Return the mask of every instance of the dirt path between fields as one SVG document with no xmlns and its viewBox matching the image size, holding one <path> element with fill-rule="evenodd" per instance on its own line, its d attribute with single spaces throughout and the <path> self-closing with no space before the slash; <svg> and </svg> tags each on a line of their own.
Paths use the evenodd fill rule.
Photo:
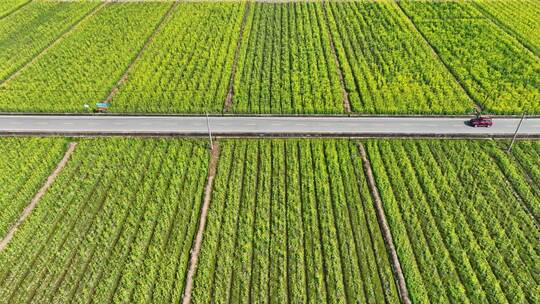
<svg viewBox="0 0 540 304">
<path fill-rule="evenodd" d="M 71 142 L 68 147 L 62 160 L 58 164 L 54 171 L 48 177 L 45 183 L 34 196 L 29 204 L 25 208 L 21 214 L 19 218 L 10 229 L 7 233 L 5 237 L 0 241 L 0 251 L 2 251 L 9 243 L 13 237 L 18 228 L 25 220 L 31 213 L 37 204 L 47 191 L 50 186 L 51 186 L 58 175 L 63 169 L 67 163 L 73 152 L 78 143 L 75 142 Z"/>
<path fill-rule="evenodd" d="M 154 39 L 156 35 L 160 32 L 166 22 L 169 21 L 176 7 L 179 5 L 180 1 L 175 1 L 161 19 L 158 24 L 154 30 L 147 39 L 142 47 L 133 61 L 129 64 L 124 73 L 118 81 L 113 87 L 108 95 L 103 102 L 106 103 L 110 103 L 112 99 L 116 96 L 120 88 L 128 79 L 130 73 L 135 65 L 139 60 L 150 44 Z"/>
<path fill-rule="evenodd" d="M 65 39 L 71 33 L 87 20 L 94 15 L 105 6 L 108 4 L 104 2 L 91 10 L 80 19 L 73 24 L 50 44 L 44 49 L 29 61 L 23 65 L 16 71 L 4 80 L 0 80 L 0 85 L 5 85 L 15 78 L 19 75 L 30 66 L 32 65 L 47 53 L 51 49 L 57 45 Z"/>
<path fill-rule="evenodd" d="M 232 100 L 234 93 L 233 89 L 234 81 L 238 59 L 240 54 L 240 50 L 243 38 L 243 34 L 245 29 L 245 24 L 246 24 L 250 9 L 250 2 L 246 2 L 246 7 L 242 21 L 239 36 L 236 47 L 235 51 L 235 55 L 232 67 L 228 91 L 224 105 L 223 111 L 227 113 L 232 105 Z"/>
<path fill-rule="evenodd" d="M 202 242 L 206 221 L 208 211 L 211 200 L 214 179 L 216 174 L 220 150 L 219 144 L 216 142 L 212 148 L 211 152 L 207 183 L 205 189 L 205 194 L 200 216 L 198 229 L 193 246 L 190 252 L 191 253 L 188 272 L 186 279 L 184 293 L 182 303 L 187 304 L 191 303 L 191 294 L 193 287 L 193 280 L 195 273 Z"/>
<path fill-rule="evenodd" d="M 402 303 L 407 304 L 411 303 L 399 260 L 393 243 L 393 239 L 390 231 L 382 205 L 382 201 L 379 194 L 373 174 L 371 165 L 364 148 L 363 144 L 359 142 L 358 146 L 361 157 L 364 170 L 373 200 L 378 222 L 382 233 L 383 238 L 386 244 L 388 252 L 389 253 L 400 297 Z"/>
<path fill-rule="evenodd" d="M 351 108 L 348 96 L 348 93 L 345 86 L 343 74 L 340 62 L 336 52 L 335 47 L 333 36 L 330 27 L 328 17 L 327 6 L 326 1 L 323 1 L 323 7 L 325 20 L 327 29 L 330 42 L 330 48 L 333 55 L 334 59 L 337 69 L 339 78 L 343 93 L 343 100 L 344 108 L 346 113 L 351 113 Z"/>
</svg>

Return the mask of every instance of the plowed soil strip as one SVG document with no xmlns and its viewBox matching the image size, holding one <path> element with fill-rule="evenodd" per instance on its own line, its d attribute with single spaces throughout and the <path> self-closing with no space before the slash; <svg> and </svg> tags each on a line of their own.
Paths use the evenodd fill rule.
<svg viewBox="0 0 540 304">
<path fill-rule="evenodd" d="M 77 21 L 48 46 L 33 58 L 4 80 L 4 81 L 0 80 L 0 85 L 4 85 L 6 84 L 18 76 L 20 73 L 33 64 L 42 57 L 51 49 L 57 45 L 61 42 L 71 33 L 79 26 L 98 12 L 102 8 L 108 3 L 104 2 L 93 9 Z"/>
<path fill-rule="evenodd" d="M 175 3 L 171 5 L 169 9 L 161 19 L 158 24 L 154 30 L 147 39 L 144 44 L 135 58 L 131 63 L 126 69 L 124 73 L 112 89 L 107 97 L 103 102 L 110 103 L 111 101 L 118 92 L 121 86 L 127 81 L 129 74 L 142 55 L 153 40 L 155 38 L 156 34 L 160 32 L 166 22 L 170 19 L 173 12 L 178 5 L 180 1 L 175 1 Z"/>
<path fill-rule="evenodd" d="M 6 247 L 13 237 L 18 228 L 25 220 L 30 214 L 51 185 L 67 163 L 75 148 L 78 143 L 72 142 L 69 146 L 62 160 L 58 164 L 56 168 L 47 179 L 45 183 L 32 199 L 30 203 L 25 208 L 17 221 L 8 232 L 4 238 L 0 242 L 0 252 Z"/>
<path fill-rule="evenodd" d="M 325 1 L 323 1 L 323 5 L 324 15 L 330 43 L 331 52 L 332 52 L 337 69 L 343 93 L 343 98 L 344 108 L 346 113 L 351 113 L 351 109 L 350 104 L 348 97 L 348 93 L 345 86 L 344 81 L 343 73 L 341 67 L 338 57 L 336 53 L 334 41 L 332 33 L 330 29 L 329 21 L 328 20 L 327 5 Z"/>
<path fill-rule="evenodd" d="M 382 201 L 379 194 L 373 174 L 371 166 L 362 143 L 361 142 L 358 146 L 364 170 L 373 200 L 380 229 L 389 253 L 400 297 L 402 303 L 407 304 L 411 303 L 405 281 L 400 264 L 393 242 L 392 236 L 390 231 L 382 205 Z"/>
<path fill-rule="evenodd" d="M 183 299 L 182 304 L 189 304 L 191 301 L 191 294 L 193 286 L 193 279 L 196 269 L 202 242 L 203 234 L 205 227 L 207 215 L 212 195 L 213 183 L 216 173 L 219 154 L 219 144 L 216 142 L 212 148 L 208 174 L 207 185 L 206 183 L 204 201 L 201 210 L 198 229 L 191 252 L 189 267 L 186 279 Z"/>
<path fill-rule="evenodd" d="M 236 68 L 239 56 L 241 44 L 242 44 L 244 30 L 248 15 L 249 15 L 250 6 L 250 2 L 246 2 L 246 6 L 244 14 L 242 21 L 238 40 L 235 52 L 235 55 L 232 67 L 228 91 L 225 102 L 224 107 L 224 112 L 228 112 L 232 104 L 232 100 L 234 92 L 233 91 L 233 86 L 236 70 Z"/>
</svg>

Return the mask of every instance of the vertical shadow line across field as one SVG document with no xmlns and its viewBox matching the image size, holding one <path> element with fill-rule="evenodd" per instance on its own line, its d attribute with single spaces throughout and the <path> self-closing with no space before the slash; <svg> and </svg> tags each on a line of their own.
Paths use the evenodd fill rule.
<svg viewBox="0 0 540 304">
<path fill-rule="evenodd" d="M 203 205 L 201 207 L 198 230 L 193 243 L 192 249 L 190 250 L 191 254 L 189 262 L 189 267 L 186 274 L 185 285 L 182 302 L 183 304 L 187 304 L 191 303 L 191 294 L 193 287 L 193 280 L 197 266 L 198 259 L 201 248 L 207 217 L 209 206 L 211 201 L 213 186 L 213 182 L 215 178 L 219 159 L 220 149 L 219 143 L 216 142 L 211 148 L 207 182 L 205 189 Z"/>
<path fill-rule="evenodd" d="M 533 54 L 538 58 L 540 58 L 539 50 L 530 43 L 527 39 L 510 28 L 507 24 L 500 20 L 494 15 L 487 10 L 488 9 L 483 8 L 481 4 L 475 1 L 471 1 L 475 8 L 494 24 L 506 33 L 517 41 L 522 46 Z"/>
<path fill-rule="evenodd" d="M 237 67 L 237 63 L 240 55 L 240 51 L 243 39 L 243 35 L 245 28 L 246 23 L 250 12 L 251 2 L 247 1 L 245 5 L 245 9 L 240 28 L 239 36 L 238 37 L 235 51 L 234 56 L 233 64 L 232 65 L 227 94 L 224 103 L 223 112 L 228 112 L 232 105 L 232 101 L 234 93 L 234 81 Z"/>
<path fill-rule="evenodd" d="M 34 0 L 30 0 L 14 8 L 10 11 L 9 11 L 3 15 L 0 15 L 0 20 L 1 20 L 10 16 L 22 9 L 31 3 Z"/>
<path fill-rule="evenodd" d="M 32 199 L 30 203 L 25 208 L 16 222 L 10 229 L 4 238 L 0 242 L 0 252 L 6 247 L 14 236 L 15 233 L 19 227 L 26 219 L 31 213 L 41 199 L 45 194 L 50 186 L 51 186 L 58 175 L 63 169 L 67 163 L 74 151 L 77 144 L 76 142 L 71 142 L 68 147 L 63 158 L 58 164 L 54 171 L 49 175 L 44 184 L 35 195 Z"/>
<path fill-rule="evenodd" d="M 108 2 L 103 2 L 95 7 L 79 19 L 68 28 L 59 35 L 58 37 L 31 59 L 18 68 L 15 72 L 12 73 L 4 79 L 0 79 L 0 86 L 3 86 L 7 84 L 19 75 L 25 70 L 36 62 L 46 54 L 47 54 L 49 50 L 59 44 L 67 37 L 77 29 L 78 27 L 97 13 L 104 7 L 110 3 Z"/>
<path fill-rule="evenodd" d="M 465 86 L 455 70 L 444 60 L 442 58 L 437 48 L 433 45 L 422 31 L 418 27 L 411 16 L 404 10 L 399 0 L 395 1 L 396 5 L 403 16 L 405 16 L 416 32 L 433 53 L 435 58 L 440 62 L 441 62 L 448 72 L 452 75 L 454 80 L 466 94 L 469 98 L 475 105 L 475 107 L 478 111 L 482 111 L 484 106 L 480 101 L 474 98 L 470 90 Z"/>
<path fill-rule="evenodd" d="M 388 251 L 391 258 L 392 267 L 394 271 L 399 293 L 402 303 L 406 304 L 410 304 L 411 302 L 398 256 L 394 245 L 393 240 L 389 226 L 386 220 L 381 198 L 377 188 L 375 179 L 372 171 L 372 167 L 362 143 L 358 143 L 358 148 L 362 161 L 364 171 L 371 194 L 376 212 L 377 218 L 383 238 L 387 246 Z"/>
<path fill-rule="evenodd" d="M 115 85 L 110 89 L 109 93 L 103 102 L 108 103 L 114 98 L 120 89 L 120 88 L 128 79 L 129 74 L 132 70 L 135 65 L 140 59 L 147 48 L 153 41 L 155 37 L 163 28 L 166 23 L 170 20 L 173 13 L 180 2 L 179 0 L 174 2 L 163 16 L 149 36 L 147 38 L 143 45 L 135 57 L 131 62 L 126 68 L 124 72 Z"/>
<path fill-rule="evenodd" d="M 349 94 L 346 88 L 344 80 L 343 71 L 341 67 L 341 64 L 338 57 L 336 52 L 333 34 L 330 25 L 328 17 L 327 6 L 327 1 L 322 0 L 322 3 L 326 28 L 328 32 L 329 39 L 331 52 L 333 56 L 337 69 L 341 87 L 343 92 L 343 101 L 344 109 L 346 113 L 351 113 L 351 108 L 348 96 Z"/>
</svg>

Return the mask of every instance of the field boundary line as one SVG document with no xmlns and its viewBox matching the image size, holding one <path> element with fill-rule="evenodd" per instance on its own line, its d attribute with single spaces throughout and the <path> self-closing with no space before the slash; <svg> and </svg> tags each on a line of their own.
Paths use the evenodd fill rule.
<svg viewBox="0 0 540 304">
<path fill-rule="evenodd" d="M 4 250 L 14 236 L 16 232 L 19 227 L 26 219 L 31 213 L 43 196 L 44 196 L 48 189 L 53 183 L 58 175 L 63 169 L 67 163 L 74 151 L 78 143 L 76 142 L 71 142 L 68 147 L 62 159 L 58 164 L 54 171 L 47 177 L 46 181 L 43 185 L 38 191 L 27 206 L 23 210 L 19 218 L 15 223 L 10 229 L 6 235 L 0 242 L 0 252 Z"/>
<path fill-rule="evenodd" d="M 346 88 L 344 80 L 343 73 L 339 59 L 336 53 L 334 39 L 330 26 L 328 17 L 327 6 L 327 1 L 322 0 L 322 4 L 324 13 L 324 17 L 329 38 L 331 52 L 333 56 L 336 66 L 342 90 L 343 96 L 343 103 L 344 109 L 346 113 L 351 113 L 351 109 L 350 102 L 348 96 L 349 94 Z"/>
<path fill-rule="evenodd" d="M 30 4 L 34 0 L 30 0 L 16 7 L 2 15 L 0 15 L 0 20 L 1 20 L 10 16 L 17 12 L 26 6 Z"/>
<path fill-rule="evenodd" d="M 227 95 L 224 103 L 223 112 L 228 112 L 232 105 L 232 100 L 234 93 L 234 81 L 236 73 L 237 67 L 237 63 L 239 58 L 241 46 L 242 45 L 246 22 L 250 12 L 251 6 L 251 2 L 247 1 L 245 7 L 245 9 L 240 29 L 239 37 L 238 37 L 232 66 Z"/>
<path fill-rule="evenodd" d="M 22 65 L 15 71 L 5 79 L 0 79 L 0 86 L 4 86 L 18 76 L 30 66 L 31 66 L 45 55 L 51 49 L 59 44 L 72 33 L 82 24 L 93 16 L 105 6 L 109 3 L 107 2 L 103 2 L 92 9 L 65 30 L 61 32 L 59 36 L 47 46 L 43 49 L 35 56 L 33 58 Z"/>
<path fill-rule="evenodd" d="M 489 20 L 499 28 L 507 34 L 516 40 L 522 46 L 529 51 L 538 58 L 540 57 L 539 51 L 524 37 L 512 29 L 504 22 L 500 20 L 494 15 L 486 9 L 481 6 L 481 4 L 474 1 L 471 1 L 475 8 L 483 14 L 487 20 Z"/>
<path fill-rule="evenodd" d="M 390 255 L 392 266 L 394 272 L 400 298 L 402 303 L 407 304 L 411 304 L 405 280 L 394 244 L 390 229 L 382 206 L 382 201 L 376 185 L 375 179 L 372 171 L 372 167 L 362 143 L 358 143 L 358 148 L 362 161 L 363 167 L 372 198 L 373 198 L 373 202 L 376 212 L 377 218 L 382 235 L 387 247 L 388 252 Z"/>
<path fill-rule="evenodd" d="M 119 79 L 116 84 L 114 84 L 106 98 L 102 101 L 109 104 L 119 91 L 121 86 L 128 80 L 128 77 L 133 68 L 140 59 L 145 52 L 147 48 L 153 41 L 155 37 L 163 28 L 166 23 L 170 20 L 173 13 L 178 6 L 181 1 L 175 1 L 163 16 L 154 29 L 148 37 L 134 59 L 127 67 L 122 75 Z"/>
<path fill-rule="evenodd" d="M 476 100 L 473 96 L 469 89 L 467 89 L 458 76 L 454 69 L 449 66 L 443 59 L 435 47 L 418 27 L 409 14 L 407 14 L 400 4 L 400 0 L 395 1 L 396 5 L 401 13 L 406 17 L 410 24 L 420 36 L 426 45 L 430 48 L 436 59 L 443 64 L 446 69 L 453 77 L 456 82 L 469 98 L 473 103 L 475 107 L 478 111 L 483 111 L 484 109 L 483 104 Z"/>
<path fill-rule="evenodd" d="M 197 231 L 190 254 L 189 267 L 186 276 L 184 292 L 182 302 L 183 304 L 187 304 L 191 303 L 191 295 L 193 287 L 193 279 L 196 271 L 199 255 L 201 248 L 207 217 L 209 207 L 213 191 L 213 182 L 215 178 L 219 159 L 220 149 L 219 143 L 216 142 L 211 148 L 207 182 L 205 189 L 204 199 L 200 214 L 198 231 Z"/>
</svg>

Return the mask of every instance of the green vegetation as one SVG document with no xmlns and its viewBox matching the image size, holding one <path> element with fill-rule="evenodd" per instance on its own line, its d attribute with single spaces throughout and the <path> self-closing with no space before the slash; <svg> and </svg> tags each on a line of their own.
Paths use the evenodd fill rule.
<svg viewBox="0 0 540 304">
<path fill-rule="evenodd" d="M 25 69 L 13 79 L 0 85 L 0 111 L 67 112 L 80 112 L 84 110 L 83 105 L 88 104 L 93 105 L 97 102 L 106 98 L 109 92 L 138 53 L 145 41 L 167 9 L 172 4 L 160 3 L 146 3 L 142 5 L 135 3 L 111 3 L 103 5 L 95 15 L 88 19 L 67 36 L 62 43 L 49 50 L 47 54 Z"/>
<path fill-rule="evenodd" d="M 421 113 L 444 114 L 467 113 L 474 105 L 452 75 L 439 60 L 437 56 L 394 2 L 382 1 L 365 3 L 361 2 L 330 2 L 326 8 L 332 33 L 335 38 L 336 49 L 344 74 L 345 83 L 353 112 L 364 113 Z"/>
<path fill-rule="evenodd" d="M 112 106 L 115 111 L 125 112 L 198 113 L 222 111 L 227 93 L 236 44 L 245 7 L 244 3 L 181 3 L 174 11 L 172 17 L 162 28 L 129 75 L 129 79 L 112 101 Z"/>
<path fill-rule="evenodd" d="M 66 303 L 71 301 L 105 303 L 146 303 L 151 300 L 157 303 L 178 303 L 181 297 L 189 254 L 196 228 L 207 174 L 208 156 L 206 149 L 200 142 L 183 140 L 82 139 L 67 165 L 38 205 L 17 232 L 15 237 L 4 251 L 0 253 L 0 302 Z"/>
<path fill-rule="evenodd" d="M 251 14 L 245 30 L 234 82 L 234 97 L 232 111 L 243 113 L 344 113 L 343 98 L 337 67 L 330 48 L 329 32 L 325 21 L 322 3 L 308 2 L 294 2 L 278 5 L 267 3 L 255 3 L 250 6 Z"/>
<path fill-rule="evenodd" d="M 391 230 L 404 273 L 411 298 L 416 303 L 442 302 L 471 303 L 510 303 L 539 302 L 540 288 L 540 246 L 540 231 L 538 227 L 538 210 L 540 199 L 534 188 L 539 185 L 529 181 L 520 173 L 518 165 L 493 141 L 425 141 L 407 140 L 397 141 L 381 140 L 367 142 L 368 152 Z M 539 158 L 533 158 L 536 152 L 525 148 L 529 146 L 538 147 L 538 143 L 524 143 L 518 145 L 518 151 L 526 150 L 529 154 L 524 158 L 537 163 Z"/>
<path fill-rule="evenodd" d="M 79 20 L 99 3 L 90 3 L 72 2 L 61 5 L 51 2 L 34 2 L 8 17 L 4 19 L 0 20 L 0 84 L 13 73 L 18 70 L 51 44 L 63 33 L 69 30 L 70 27 L 78 23 Z"/>
<path fill-rule="evenodd" d="M 457 2 L 447 1 L 436 2 L 426 1 L 400 1 L 399 4 L 417 27 L 439 54 L 441 58 L 451 69 L 475 101 L 485 107 L 488 112 L 503 114 L 527 112 L 532 113 L 540 113 L 540 58 L 521 45 L 517 39 L 508 34 L 489 19 L 484 16 L 469 2 L 461 1 Z"/>
<path fill-rule="evenodd" d="M 349 111 L 361 114 L 468 114 L 478 104 L 485 112 L 497 114 L 540 113 L 539 5 L 535 0 L 423 1 L 321 1 L 270 3 L 246 1 L 156 2 L 45 1 L 37 0 L 25 5 L 25 0 L 0 2 L 0 112 L 85 112 L 85 103 L 94 109 L 97 102 L 110 101 L 110 112 L 151 113 L 218 113 L 225 112 L 248 114 L 344 114 Z"/>
<path fill-rule="evenodd" d="M 3 18 L 8 15 L 12 13 L 22 6 L 31 1 L 29 0 L 4 0 L 0 1 L 0 18 Z"/>
<path fill-rule="evenodd" d="M 480 9 L 500 22 L 525 45 L 531 49 L 538 56 L 540 56 L 540 2 L 535 0 L 481 0 L 475 2 Z"/>
<path fill-rule="evenodd" d="M 10 227 L 18 218 L 22 211 L 30 202 L 32 198 L 43 184 L 49 175 L 63 156 L 66 144 L 66 140 L 60 139 L 38 138 L 0 138 L 0 239 L 3 238 Z"/>
<path fill-rule="evenodd" d="M 348 141 L 322 140 L 263 140 L 259 141 L 221 141 L 221 154 L 196 275 L 194 279 L 193 303 L 208 303 L 214 300 L 235 303 L 290 303 L 399 302 L 392 272 L 378 225 L 356 145 Z"/>
</svg>

